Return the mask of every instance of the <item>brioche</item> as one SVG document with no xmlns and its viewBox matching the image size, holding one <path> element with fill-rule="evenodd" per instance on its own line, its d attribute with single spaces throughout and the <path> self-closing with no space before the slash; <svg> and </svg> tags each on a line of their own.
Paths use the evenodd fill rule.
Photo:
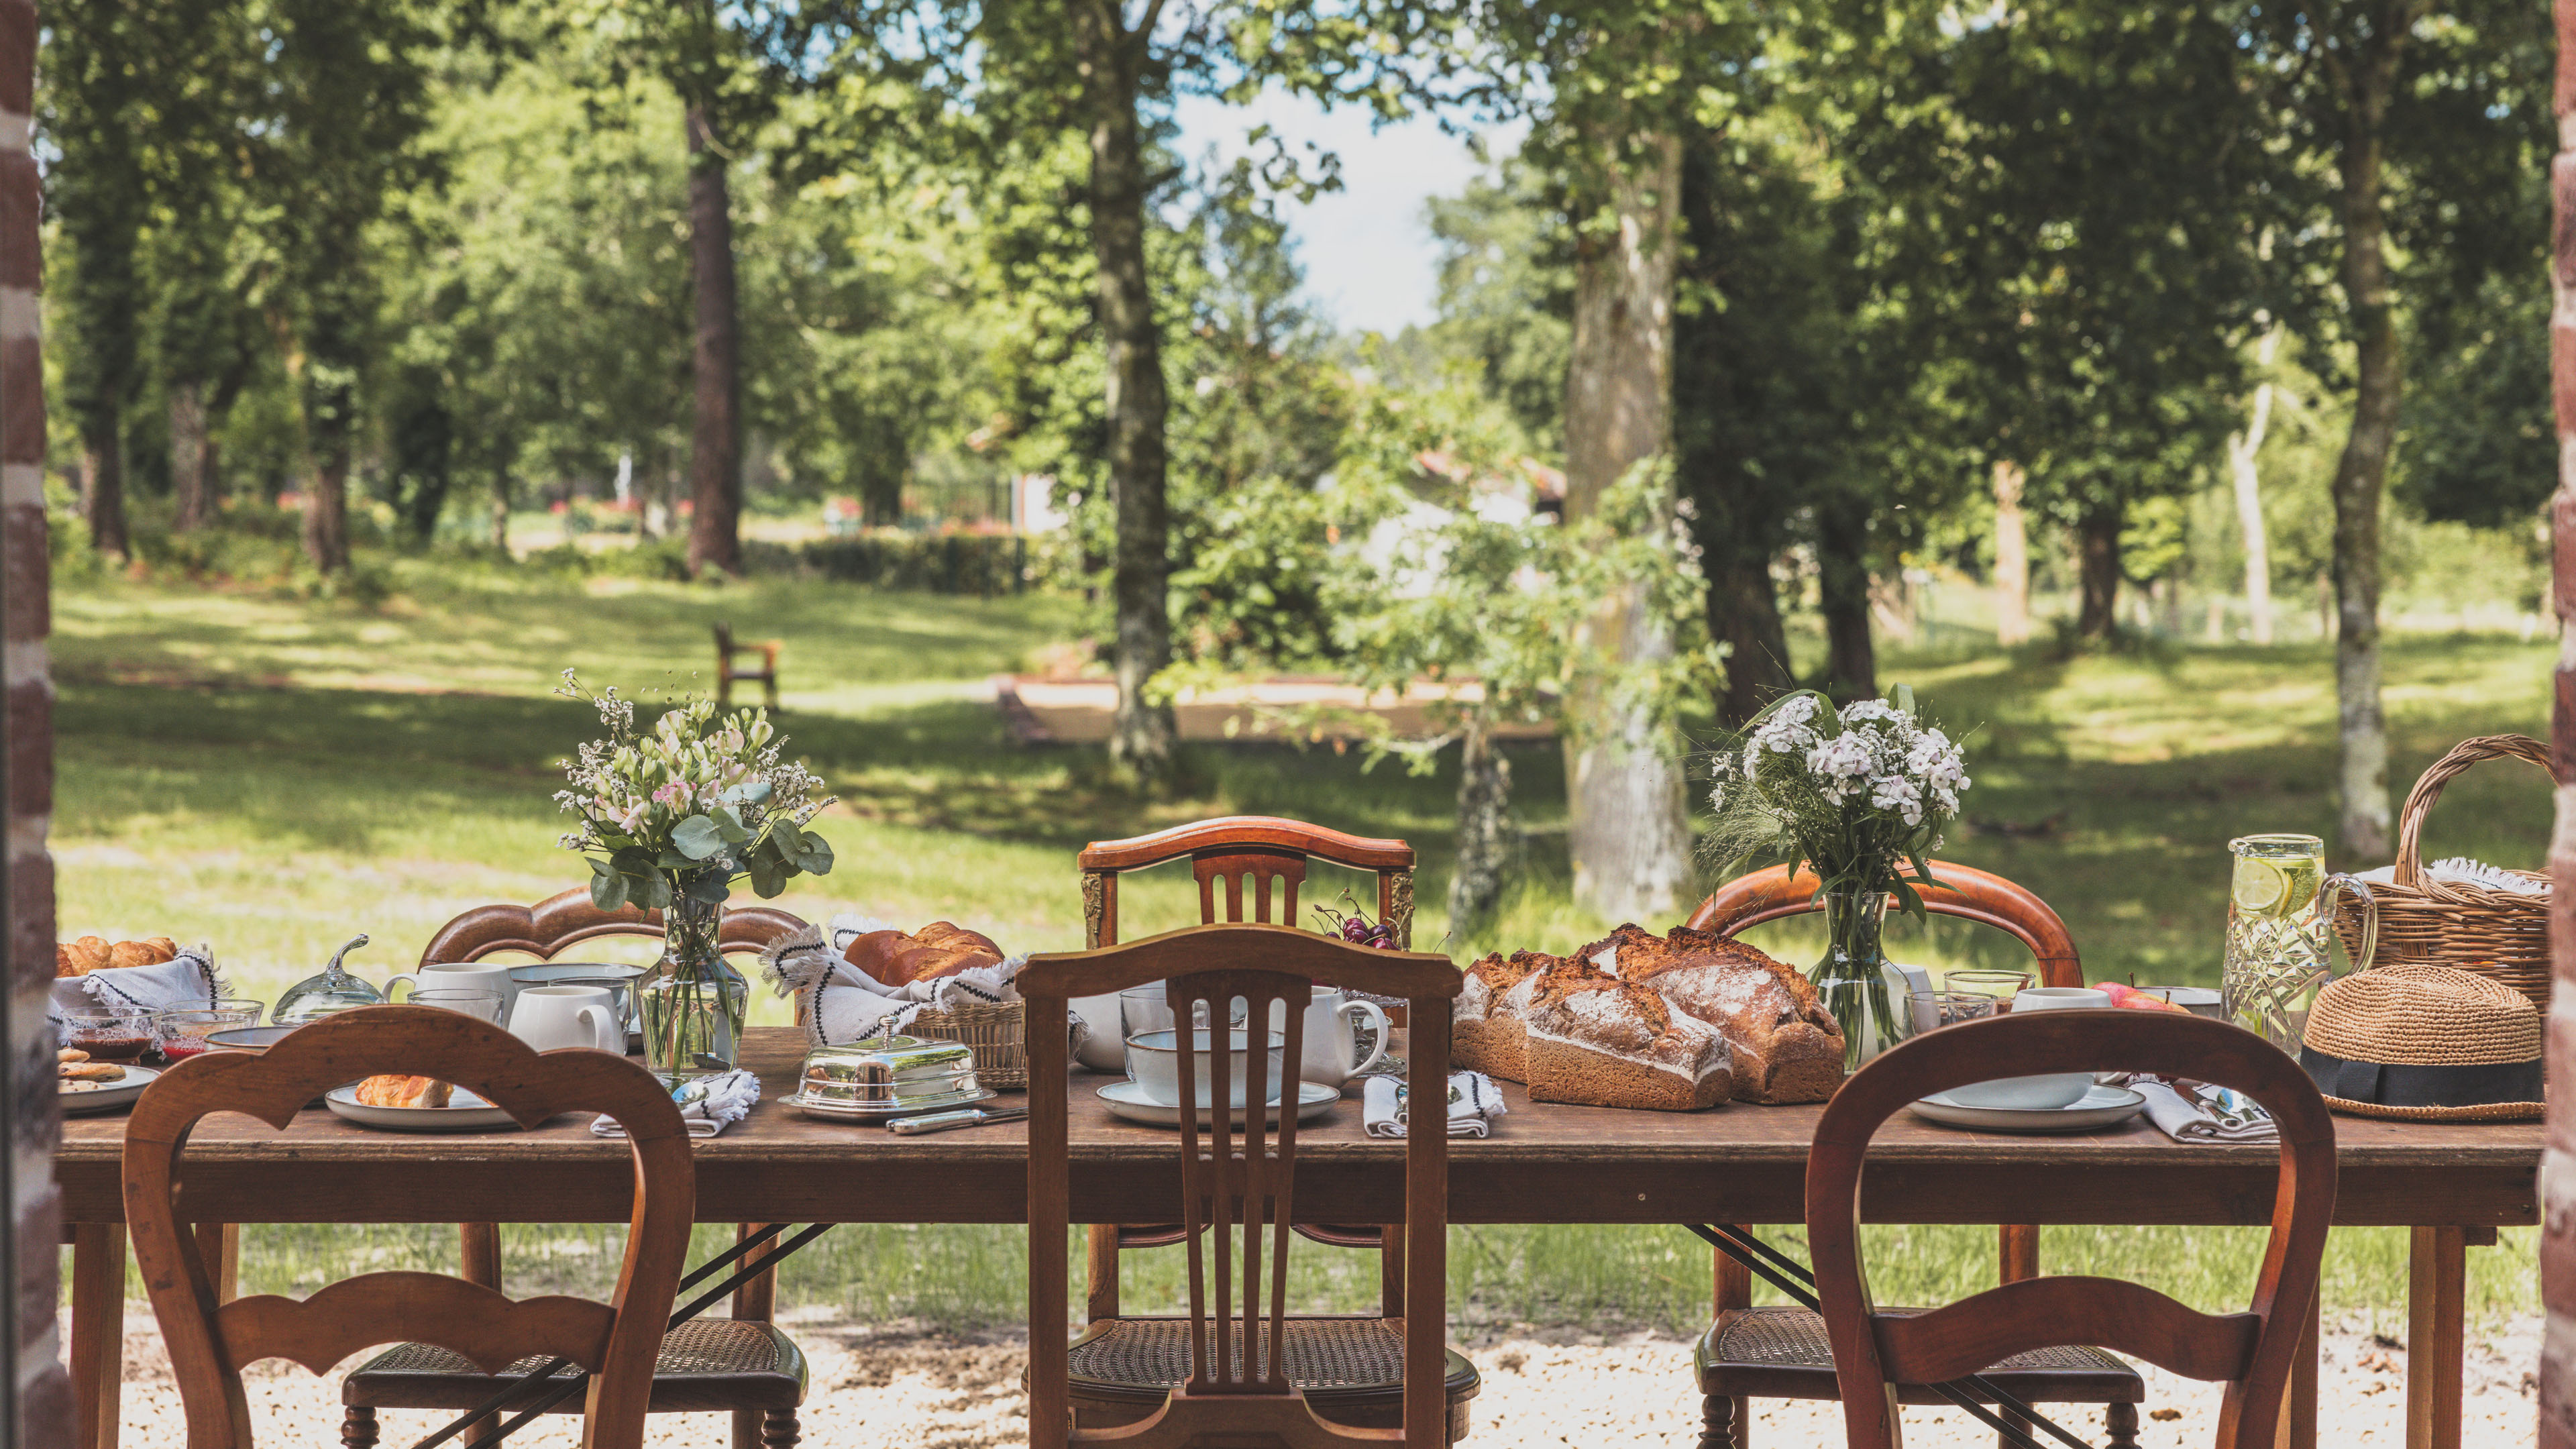
<svg viewBox="0 0 2576 1449">
<path fill-rule="evenodd" d="M 1714 1027 L 1672 1009 L 1655 991 L 1598 972 L 1559 970 L 1537 976 L 1525 1018 L 1528 1083 L 1532 1100 L 1649 1110 L 1692 1110 L 1724 1104 L 1731 1095 L 1731 1063 L 1727 1044 Z"/>
<path fill-rule="evenodd" d="M 439 1108 L 448 1106 L 452 1089 L 449 1084 L 428 1077 L 399 1075 L 379 1075 L 369 1077 L 360 1083 L 355 1094 L 358 1103 L 366 1106 L 389 1107 Z"/>
<path fill-rule="evenodd" d="M 1843 1080 L 1845 1044 L 1841 1030 L 1808 981 L 1794 969 L 1739 941 L 1679 926 L 1662 938 L 1626 923 L 1608 937 L 1583 949 L 1587 962 L 1614 948 L 1616 972 L 1622 980 L 1652 989 L 1681 1013 L 1715 1027 L 1730 1049 L 1735 1100 L 1771 1104 L 1816 1102 L 1828 1099 Z"/>
</svg>

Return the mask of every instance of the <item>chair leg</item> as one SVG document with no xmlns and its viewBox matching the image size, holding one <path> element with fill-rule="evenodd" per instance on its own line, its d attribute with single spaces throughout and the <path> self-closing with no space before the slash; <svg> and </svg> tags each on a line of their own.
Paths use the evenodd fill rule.
<svg viewBox="0 0 2576 1449">
<path fill-rule="evenodd" d="M 1725 1396 L 1712 1395 L 1703 1397 L 1703 1432 L 1698 1449 L 1745 1449 L 1740 1433 L 1738 1406 L 1742 1401 Z"/>
<path fill-rule="evenodd" d="M 800 1428 L 796 1410 L 766 1410 L 761 1432 L 761 1449 L 792 1449 L 800 1442 Z"/>
<path fill-rule="evenodd" d="M 2114 1402 L 2105 1407 L 2106 1449 L 2138 1449 L 2139 1414 L 2136 1405 Z"/>
<path fill-rule="evenodd" d="M 361 1406 L 348 1406 L 345 1413 L 341 1437 L 343 1449 L 374 1449 L 378 1442 L 378 1427 L 374 1408 Z"/>
</svg>

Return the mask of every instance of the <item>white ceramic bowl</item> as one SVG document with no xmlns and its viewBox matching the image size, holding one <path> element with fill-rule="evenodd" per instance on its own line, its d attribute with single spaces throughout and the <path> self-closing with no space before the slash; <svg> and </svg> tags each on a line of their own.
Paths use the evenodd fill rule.
<svg viewBox="0 0 2576 1449">
<path fill-rule="evenodd" d="M 1177 1107 L 1180 1103 L 1178 1031 L 1170 1029 L 1140 1033 L 1127 1039 L 1127 1064 L 1140 1090 L 1157 1105 Z M 1198 1028 L 1190 1033 L 1197 1107 L 1208 1109 L 1213 1101 L 1213 1044 L 1210 1031 Z M 1229 1106 L 1246 1107 L 1251 1033 L 1236 1028 L 1229 1032 L 1230 1076 Z M 1265 1033 L 1267 1063 L 1262 1102 L 1277 1102 L 1285 1072 L 1285 1033 Z"/>
<path fill-rule="evenodd" d="M 2082 1099 L 2093 1086 L 2091 1073 L 2071 1072 L 2002 1078 L 1958 1087 L 1943 1095 L 1962 1107 L 2044 1111 L 2062 1109 Z M 2109 994 L 2098 989 L 2041 987 L 2022 990 L 2012 999 L 2012 1014 L 2044 1010 L 2111 1008 Z"/>
</svg>

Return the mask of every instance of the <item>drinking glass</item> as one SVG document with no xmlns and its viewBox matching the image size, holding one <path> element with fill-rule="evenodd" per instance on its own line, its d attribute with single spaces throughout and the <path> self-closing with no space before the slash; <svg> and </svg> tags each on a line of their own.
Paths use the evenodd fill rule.
<svg viewBox="0 0 2576 1449">
<path fill-rule="evenodd" d="M 2226 1017 L 2288 1051 L 2297 1052 L 2310 1002 L 2329 976 L 2325 914 L 2317 908 L 2324 877 L 2323 841 L 2317 836 L 2285 833 L 2239 837 L 2228 844 L 2233 860 L 2221 992 Z"/>
<path fill-rule="evenodd" d="M 205 1004 L 165 1008 L 152 1013 L 150 1020 L 154 1045 L 165 1060 L 175 1063 L 204 1053 L 212 1048 L 206 1038 L 212 1033 L 257 1025 L 264 1005 L 254 1000 L 226 999 Z"/>
<path fill-rule="evenodd" d="M 1971 1020 L 1985 1019 L 1997 1014 L 2001 1003 L 1997 998 L 1980 992 L 1940 990 L 1929 993 L 1936 1026 L 1948 1026 Z"/>
<path fill-rule="evenodd" d="M 463 1012 L 497 1026 L 503 1024 L 507 996 L 498 991 L 474 987 L 444 987 L 414 988 L 406 1004 Z"/>
</svg>

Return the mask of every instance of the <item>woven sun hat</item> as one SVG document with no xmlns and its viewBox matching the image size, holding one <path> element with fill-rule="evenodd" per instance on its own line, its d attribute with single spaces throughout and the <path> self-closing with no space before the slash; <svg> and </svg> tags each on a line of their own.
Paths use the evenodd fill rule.
<svg viewBox="0 0 2576 1449">
<path fill-rule="evenodd" d="M 2489 1122 L 2537 1119 L 2543 1115 L 2542 1021 L 2530 998 L 2492 978 L 2430 964 L 2405 964 L 2348 975 L 2320 990 L 2306 1023 L 2299 1059 L 2335 1112 L 2397 1120 Z"/>
</svg>

